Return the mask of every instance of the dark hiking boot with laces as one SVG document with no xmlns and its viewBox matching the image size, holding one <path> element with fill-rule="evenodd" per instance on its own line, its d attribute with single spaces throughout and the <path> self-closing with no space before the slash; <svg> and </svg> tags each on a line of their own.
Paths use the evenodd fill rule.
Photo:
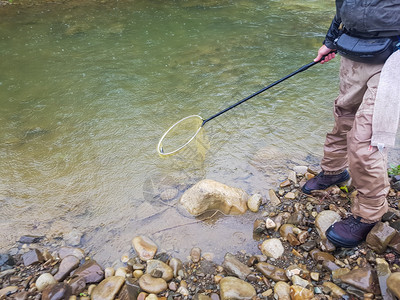
<svg viewBox="0 0 400 300">
<path fill-rule="evenodd" d="M 323 171 L 313 178 L 307 181 L 302 188 L 302 191 L 307 194 L 311 194 L 312 191 L 317 190 L 324 190 L 331 186 L 340 184 L 345 182 L 349 180 L 350 179 L 350 175 L 347 170 L 346 170 L 341 173 L 333 175 L 326 175 Z"/>
<path fill-rule="evenodd" d="M 351 216 L 344 220 L 335 223 L 328 228 L 326 232 L 326 236 L 328 240 L 338 247 L 351 248 L 355 247 L 365 240 L 370 230 L 374 227 L 376 223 L 363 223 L 360 217 L 355 218 L 356 217 Z"/>
</svg>

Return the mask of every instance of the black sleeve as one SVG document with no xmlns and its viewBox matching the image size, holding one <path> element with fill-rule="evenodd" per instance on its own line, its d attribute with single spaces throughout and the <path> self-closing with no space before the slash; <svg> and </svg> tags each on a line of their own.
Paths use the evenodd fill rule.
<svg viewBox="0 0 400 300">
<path fill-rule="evenodd" d="M 335 49 L 334 41 L 339 35 L 339 27 L 341 23 L 341 19 L 337 16 L 339 15 L 335 15 L 335 16 L 326 35 L 325 39 L 323 43 L 326 46 L 331 49 Z"/>
</svg>

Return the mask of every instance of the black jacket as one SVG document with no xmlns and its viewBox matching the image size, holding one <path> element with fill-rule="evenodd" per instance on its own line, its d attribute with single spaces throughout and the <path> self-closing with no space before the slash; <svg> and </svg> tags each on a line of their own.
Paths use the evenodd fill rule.
<svg viewBox="0 0 400 300">
<path fill-rule="evenodd" d="M 336 0 L 336 14 L 327 33 L 324 43 L 329 49 L 335 49 L 334 41 L 339 35 L 342 29 L 351 35 L 365 37 L 400 36 L 400 0 Z"/>
</svg>

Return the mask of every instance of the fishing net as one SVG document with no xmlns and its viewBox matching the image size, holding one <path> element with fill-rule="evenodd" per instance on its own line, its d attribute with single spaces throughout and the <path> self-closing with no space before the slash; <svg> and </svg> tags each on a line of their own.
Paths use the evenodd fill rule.
<svg viewBox="0 0 400 300">
<path fill-rule="evenodd" d="M 158 153 L 163 156 L 173 155 L 181 150 L 194 140 L 198 135 L 203 127 L 203 120 L 200 116 L 196 115 L 192 115 L 187 117 L 186 117 L 177 122 L 168 129 L 161 138 L 158 144 L 157 149 Z"/>
</svg>

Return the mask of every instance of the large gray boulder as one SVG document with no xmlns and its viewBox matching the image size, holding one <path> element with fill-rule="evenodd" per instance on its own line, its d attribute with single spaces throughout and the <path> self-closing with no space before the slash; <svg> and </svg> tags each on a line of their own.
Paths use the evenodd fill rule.
<svg viewBox="0 0 400 300">
<path fill-rule="evenodd" d="M 247 209 L 247 202 L 249 195 L 244 191 L 242 189 L 231 187 L 216 181 L 208 179 L 204 179 L 197 183 L 183 194 L 180 200 L 180 202 L 189 213 L 193 215 L 199 215 L 210 210 L 218 210 L 226 214 L 233 215 L 237 215 L 245 213 Z"/>
</svg>

